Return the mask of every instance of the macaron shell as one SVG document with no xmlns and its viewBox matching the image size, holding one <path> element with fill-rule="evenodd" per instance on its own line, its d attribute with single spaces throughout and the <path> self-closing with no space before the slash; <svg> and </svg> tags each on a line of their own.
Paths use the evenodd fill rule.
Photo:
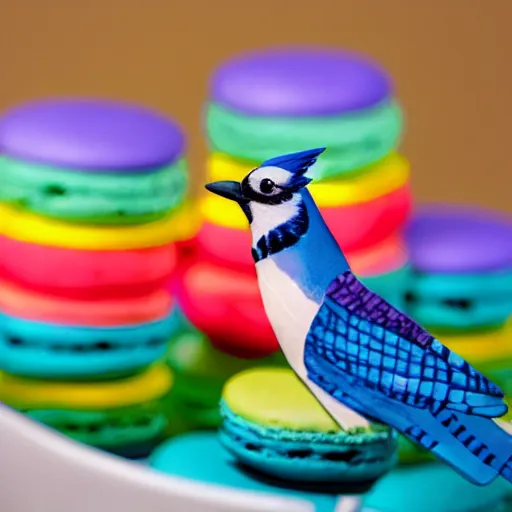
<svg viewBox="0 0 512 512">
<path fill-rule="evenodd" d="M 367 108 L 381 101 L 392 94 L 393 88 L 389 75 L 375 62 L 360 54 L 327 47 L 272 48 L 239 55 L 225 62 L 217 68 L 211 82 L 211 96 L 215 101 L 246 114 L 268 116 L 323 116 Z"/>
<path fill-rule="evenodd" d="M 223 401 L 230 410 L 232 414 L 254 424 L 300 432 L 302 431 L 324 433 L 338 432 L 342 430 L 292 370 L 287 368 L 255 368 L 246 370 L 232 377 L 225 385 L 223 392 Z"/>
<path fill-rule="evenodd" d="M 2 254 L 0 273 L 4 279 L 40 293 L 72 298 L 89 299 L 136 296 L 153 292 L 167 282 L 177 263 L 175 246 L 169 244 L 151 248 L 120 251 L 91 251 L 38 245 L 0 236 L 0 250 Z"/>
<path fill-rule="evenodd" d="M 177 300 L 185 315 L 196 328 L 206 334 L 216 348 L 232 355 L 249 358 L 262 357 L 276 352 L 279 346 L 264 310 L 254 269 L 248 274 L 204 262 L 191 265 L 183 274 L 177 286 Z M 247 329 L 247 325 L 251 325 L 251 329 Z"/>
<path fill-rule="evenodd" d="M 85 300 L 76 300 L 53 298 L 41 293 L 33 292 L 5 281 L 0 281 L 0 308 L 4 314 L 30 320 L 42 322 L 76 326 L 98 327 L 131 325 L 163 319 L 170 314 L 173 304 L 173 298 L 165 290 L 158 290 L 148 295 L 121 299 Z"/>
<path fill-rule="evenodd" d="M 91 172 L 105 172 L 116 170 L 122 173 L 143 173 L 177 160 L 184 153 L 185 143 L 181 129 L 172 121 L 149 109 L 136 105 L 117 101 L 82 98 L 52 99 L 22 104 L 4 113 L 0 122 L 0 149 L 3 154 L 26 161 L 80 169 L 87 169 Z"/>
<path fill-rule="evenodd" d="M 334 207 L 367 202 L 391 192 L 401 187 L 409 181 L 410 171 L 410 164 L 403 156 L 396 153 L 392 153 L 374 164 L 359 170 L 356 174 L 324 181 L 313 181 L 308 187 L 318 207 Z M 214 153 L 209 156 L 207 166 L 208 180 L 213 182 L 225 180 L 240 181 L 255 168 L 260 164 L 256 162 L 249 162 L 240 160 L 223 153 Z"/>
<path fill-rule="evenodd" d="M 166 474 L 225 487 L 244 490 L 261 493 L 305 500 L 313 505 L 316 512 L 334 512 L 337 504 L 341 503 L 343 499 L 333 495 L 288 489 L 283 487 L 282 483 L 269 481 L 248 472 L 236 464 L 231 456 L 220 444 L 216 433 L 200 433 L 196 432 L 186 434 L 167 441 L 159 447 L 150 457 L 150 465 L 153 469 Z"/>
<path fill-rule="evenodd" d="M 437 204 L 424 206 L 415 212 L 406 230 L 407 241 L 411 252 L 411 261 L 416 269 L 424 273 L 447 274 L 470 274 L 512 269 L 512 218 L 500 213 L 473 207 Z M 485 250 L 478 250 L 484 246 Z"/>
<path fill-rule="evenodd" d="M 411 209 L 412 203 L 411 192 L 408 184 L 384 196 L 375 199 L 367 203 L 362 203 L 334 208 L 322 208 L 321 213 L 329 229 L 344 251 L 352 251 L 369 247 L 386 239 L 398 230 L 407 219 Z M 208 194 L 203 197 L 201 204 L 201 210 L 207 222 L 229 228 L 240 230 L 248 230 L 248 222 L 239 205 L 213 194 Z"/>
<path fill-rule="evenodd" d="M 98 174 L 91 176 L 89 173 L 27 163 L 3 157 L 0 160 L 1 185 L 0 190 L 0 199 L 26 210 L 48 216 L 76 222 L 96 224 L 138 224 L 155 220 L 164 216 L 167 212 L 181 206 L 188 184 L 187 168 L 184 159 L 149 174 Z"/>
<path fill-rule="evenodd" d="M 0 373 L 0 400 L 11 406 L 24 410 L 43 409 L 64 409 L 88 411 L 105 410 L 144 404 L 161 398 L 169 392 L 173 383 L 173 376 L 165 364 L 156 364 L 145 371 L 122 379 L 100 382 L 54 382 L 46 380 L 27 379 L 4 373 Z"/>
<path fill-rule="evenodd" d="M 399 146 L 403 127 L 403 115 L 400 106 L 393 101 L 387 101 L 370 109 L 348 115 L 324 117 L 303 118 L 299 120 L 288 117 L 248 117 L 226 109 L 214 103 L 209 104 L 206 114 L 206 127 L 210 149 L 244 159 L 258 162 L 262 162 L 277 155 L 291 153 L 315 147 L 329 147 L 326 152 L 311 169 L 309 174 L 316 179 L 331 178 L 346 173 L 350 174 L 383 158 Z"/>
</svg>

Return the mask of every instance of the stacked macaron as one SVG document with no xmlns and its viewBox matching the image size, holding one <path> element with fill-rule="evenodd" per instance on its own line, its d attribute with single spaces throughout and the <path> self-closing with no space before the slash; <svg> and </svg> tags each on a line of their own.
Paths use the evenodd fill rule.
<svg viewBox="0 0 512 512">
<path fill-rule="evenodd" d="M 407 228 L 406 237 L 413 269 L 405 296 L 406 312 L 412 317 L 427 328 L 452 350 L 462 356 L 501 387 L 507 396 L 509 403 L 512 396 L 512 259 L 512 218 L 478 208 L 443 205 L 429 205 L 417 210 Z"/>
<path fill-rule="evenodd" d="M 410 211 L 409 163 L 397 150 L 403 130 L 402 110 L 394 97 L 394 90 L 388 75 L 377 65 L 362 56 L 338 50 L 300 49 L 263 50 L 236 58 L 222 65 L 213 76 L 206 113 L 206 132 L 210 150 L 207 180 L 240 180 L 251 170 L 267 159 L 292 152 L 318 147 L 328 147 L 312 172 L 314 180 L 309 188 L 333 234 L 345 252 L 354 271 L 366 280 L 366 284 L 395 303 L 401 299 L 402 282 L 407 270 L 407 257 L 400 231 Z M 238 206 L 212 194 L 206 194 L 200 204 L 205 221 L 197 237 L 202 251 L 213 262 L 254 275 L 250 250 L 251 242 L 246 219 Z"/>
<path fill-rule="evenodd" d="M 175 123 L 145 108 L 111 101 L 69 99 L 32 103 L 10 110 L 0 120 L 0 315 L 0 368 L 6 375 L 0 383 L 0 392 L 16 405 L 17 396 L 8 390 L 33 386 L 32 378 L 56 382 L 45 386 L 53 392 L 34 405 L 43 411 L 60 409 L 76 395 L 68 390 L 92 387 L 93 391 L 76 391 L 89 396 L 86 409 L 98 413 L 103 401 L 101 385 L 88 382 L 122 378 L 141 372 L 164 356 L 175 321 L 173 298 L 165 288 L 176 264 L 175 241 L 187 237 L 194 224 L 186 219 L 187 168 L 184 156 L 185 142 L 181 131 Z M 118 384 L 129 395 L 121 397 L 123 406 L 131 405 L 133 387 Z M 171 378 L 162 378 L 157 397 L 170 388 Z M 37 415 L 52 425 L 55 413 Z M 59 393 L 68 398 L 58 402 Z M 10 383 L 15 377 L 17 384 L 13 387 Z M 88 436 L 91 441 L 99 436 Z"/>
</svg>

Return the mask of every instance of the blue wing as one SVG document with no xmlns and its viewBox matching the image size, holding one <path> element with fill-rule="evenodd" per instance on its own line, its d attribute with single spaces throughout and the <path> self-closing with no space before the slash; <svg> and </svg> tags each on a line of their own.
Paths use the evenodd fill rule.
<svg viewBox="0 0 512 512">
<path fill-rule="evenodd" d="M 507 412 L 507 406 L 503 400 L 503 392 L 493 383 L 467 363 L 464 359 L 451 351 L 407 316 L 401 313 L 380 297 L 363 286 L 351 272 L 347 271 L 332 282 L 327 291 L 324 301 L 311 326 L 306 342 L 306 351 L 353 378 L 363 381 L 365 385 L 396 401 L 418 408 L 426 408 L 439 403 L 445 408 L 471 415 L 493 418 L 501 416 Z"/>
</svg>

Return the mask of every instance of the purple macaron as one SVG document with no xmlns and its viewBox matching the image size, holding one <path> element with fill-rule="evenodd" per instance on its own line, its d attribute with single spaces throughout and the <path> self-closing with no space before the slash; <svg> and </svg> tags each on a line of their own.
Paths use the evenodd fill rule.
<svg viewBox="0 0 512 512">
<path fill-rule="evenodd" d="M 34 163 L 87 170 L 91 172 L 105 172 L 142 173 L 171 163 L 179 159 L 185 151 L 185 139 L 179 126 L 171 120 L 149 109 L 131 104 L 116 101 L 93 99 L 54 99 L 23 104 L 4 113 L 0 120 L 0 152 L 12 158 Z"/>
<path fill-rule="evenodd" d="M 359 54 L 335 49 L 323 48 L 283 48 L 279 49 L 268 49 L 238 56 L 219 67 L 213 77 L 211 85 L 211 100 L 220 105 L 248 115 L 271 116 L 321 116 L 341 114 L 372 107 L 393 95 L 393 85 L 388 75 L 378 64 Z"/>
<path fill-rule="evenodd" d="M 448 205 L 428 205 L 417 211 L 407 229 L 406 236 L 410 252 L 410 260 L 416 270 L 431 273 L 462 273 L 494 271 L 512 268 L 512 218 L 505 215 L 477 208 Z"/>
<path fill-rule="evenodd" d="M 477 208 L 448 205 L 431 205 L 418 210 L 406 230 L 406 240 L 413 269 L 404 299 L 407 313 L 421 324 L 431 327 L 437 331 L 465 332 L 483 329 L 497 328 L 505 323 L 512 313 L 512 218 L 505 215 Z"/>
</svg>

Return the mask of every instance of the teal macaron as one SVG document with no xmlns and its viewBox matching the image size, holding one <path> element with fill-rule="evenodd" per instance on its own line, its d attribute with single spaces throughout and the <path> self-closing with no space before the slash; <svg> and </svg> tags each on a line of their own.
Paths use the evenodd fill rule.
<svg viewBox="0 0 512 512">
<path fill-rule="evenodd" d="M 219 490 L 223 489 L 228 494 L 230 490 L 245 491 L 284 498 L 301 500 L 310 505 L 315 512 L 360 512 L 362 497 L 355 495 L 338 496 L 337 494 L 319 492 L 312 490 L 285 487 L 278 482 L 266 479 L 238 465 L 233 457 L 220 444 L 216 433 L 210 432 L 197 432 L 182 435 L 169 440 L 158 447 L 150 457 L 149 462 L 152 469 L 162 473 L 195 481 L 219 486 Z"/>
<path fill-rule="evenodd" d="M 347 431 L 340 428 L 301 382 L 291 369 L 262 367 L 241 372 L 229 380 L 224 387 L 221 405 L 223 423 L 220 432 L 221 443 L 243 464 L 271 477 L 289 481 L 296 481 L 320 484 L 353 485 L 359 488 L 364 487 L 379 478 L 393 467 L 396 461 L 397 438 L 395 432 L 382 425 L 363 426 Z"/>
<path fill-rule="evenodd" d="M 505 512 L 512 509 L 506 507 L 506 494 L 511 484 L 500 478 L 487 486 L 476 486 L 466 480 L 449 467 L 438 462 L 430 462 L 422 465 L 400 467 L 395 469 L 381 479 L 366 496 L 364 501 L 365 511 L 372 512 Z"/>
</svg>

